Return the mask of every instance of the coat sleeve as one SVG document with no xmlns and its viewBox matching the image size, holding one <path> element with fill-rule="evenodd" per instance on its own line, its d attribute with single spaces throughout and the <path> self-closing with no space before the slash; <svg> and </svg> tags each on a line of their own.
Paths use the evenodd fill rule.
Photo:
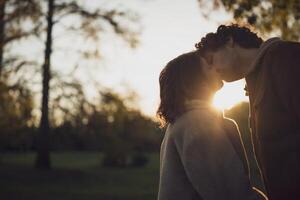
<svg viewBox="0 0 300 200">
<path fill-rule="evenodd" d="M 182 162 L 187 176 L 194 188 L 204 200 L 210 200 L 226 199 L 234 200 L 252 200 L 261 199 L 257 193 L 252 190 L 249 180 L 244 170 L 242 163 L 227 137 L 223 129 L 216 123 L 200 123 L 195 120 L 195 122 L 185 129 L 180 140 L 175 141 Z"/>
<path fill-rule="evenodd" d="M 292 112 L 300 124 L 300 91 L 299 87 L 300 77 L 300 43 L 286 42 L 278 47 L 274 52 L 274 53 L 269 55 L 270 64 L 273 70 L 271 70 L 274 87 L 277 92 L 280 99 L 291 114 Z"/>
</svg>

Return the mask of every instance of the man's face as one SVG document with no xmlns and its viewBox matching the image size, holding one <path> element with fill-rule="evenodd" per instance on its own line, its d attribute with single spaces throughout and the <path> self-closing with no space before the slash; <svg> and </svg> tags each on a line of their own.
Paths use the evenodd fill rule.
<svg viewBox="0 0 300 200">
<path fill-rule="evenodd" d="M 206 52 L 204 56 L 208 64 L 217 71 L 220 75 L 221 79 L 227 82 L 230 82 L 238 80 L 243 78 L 240 72 L 238 64 L 238 56 L 236 52 L 236 49 L 227 45 L 215 51 L 210 51 Z"/>
</svg>

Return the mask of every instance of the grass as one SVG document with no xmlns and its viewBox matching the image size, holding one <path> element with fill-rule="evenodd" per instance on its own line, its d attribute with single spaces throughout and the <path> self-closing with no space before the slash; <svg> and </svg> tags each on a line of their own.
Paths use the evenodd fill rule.
<svg viewBox="0 0 300 200">
<path fill-rule="evenodd" d="M 159 154 L 149 154 L 150 162 L 144 168 L 125 168 L 121 169 L 115 168 L 107 168 L 101 167 L 102 154 L 89 152 L 66 152 L 62 153 L 52 153 L 51 157 L 53 166 L 53 171 L 36 170 L 33 166 L 35 157 L 35 153 L 8 153 L 1 156 L 2 162 L 0 169 L 0 198 L 6 200 L 37 200 L 41 199 L 46 200 L 66 200 L 70 199 L 75 200 L 87 199 L 92 200 L 136 200 L 140 199 L 147 200 L 152 200 L 156 198 L 159 178 Z"/>
<path fill-rule="evenodd" d="M 0 199 L 7 200 L 87 200 L 152 200 L 157 198 L 157 193 L 159 178 L 159 154 L 149 154 L 149 162 L 144 168 L 106 168 L 101 166 L 101 161 L 103 157 L 102 153 L 90 152 L 62 152 L 60 153 L 52 153 L 51 157 L 53 169 L 51 171 L 37 170 L 34 167 L 35 153 L 7 153 L 1 155 L 0 174 Z M 252 176 L 252 183 L 259 188 L 263 188 L 257 169 L 253 167 Z"/>
</svg>

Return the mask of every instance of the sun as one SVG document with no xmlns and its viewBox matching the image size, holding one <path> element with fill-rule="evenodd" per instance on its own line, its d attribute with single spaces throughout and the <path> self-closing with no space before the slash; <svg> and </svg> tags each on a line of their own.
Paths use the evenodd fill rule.
<svg viewBox="0 0 300 200">
<path fill-rule="evenodd" d="M 241 81 L 237 81 L 230 83 L 224 83 L 224 85 L 222 89 L 217 92 L 215 96 L 213 101 L 213 105 L 217 108 L 221 110 L 229 109 L 236 105 L 237 104 L 244 101 L 248 101 L 248 98 L 245 94 L 244 88 L 245 82 L 244 80 L 239 80 Z"/>
</svg>

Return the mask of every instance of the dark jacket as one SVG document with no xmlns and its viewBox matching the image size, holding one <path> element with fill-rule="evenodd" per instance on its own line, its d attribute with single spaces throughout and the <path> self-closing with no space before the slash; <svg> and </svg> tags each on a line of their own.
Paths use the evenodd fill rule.
<svg viewBox="0 0 300 200">
<path fill-rule="evenodd" d="M 255 61 L 255 69 L 246 79 L 250 100 L 250 124 L 254 148 L 257 160 L 261 170 L 267 190 L 267 194 L 270 200 L 288 199 L 291 200 L 300 200 L 300 43 L 283 41 L 277 39 L 265 42 L 260 49 L 259 55 Z"/>
</svg>

